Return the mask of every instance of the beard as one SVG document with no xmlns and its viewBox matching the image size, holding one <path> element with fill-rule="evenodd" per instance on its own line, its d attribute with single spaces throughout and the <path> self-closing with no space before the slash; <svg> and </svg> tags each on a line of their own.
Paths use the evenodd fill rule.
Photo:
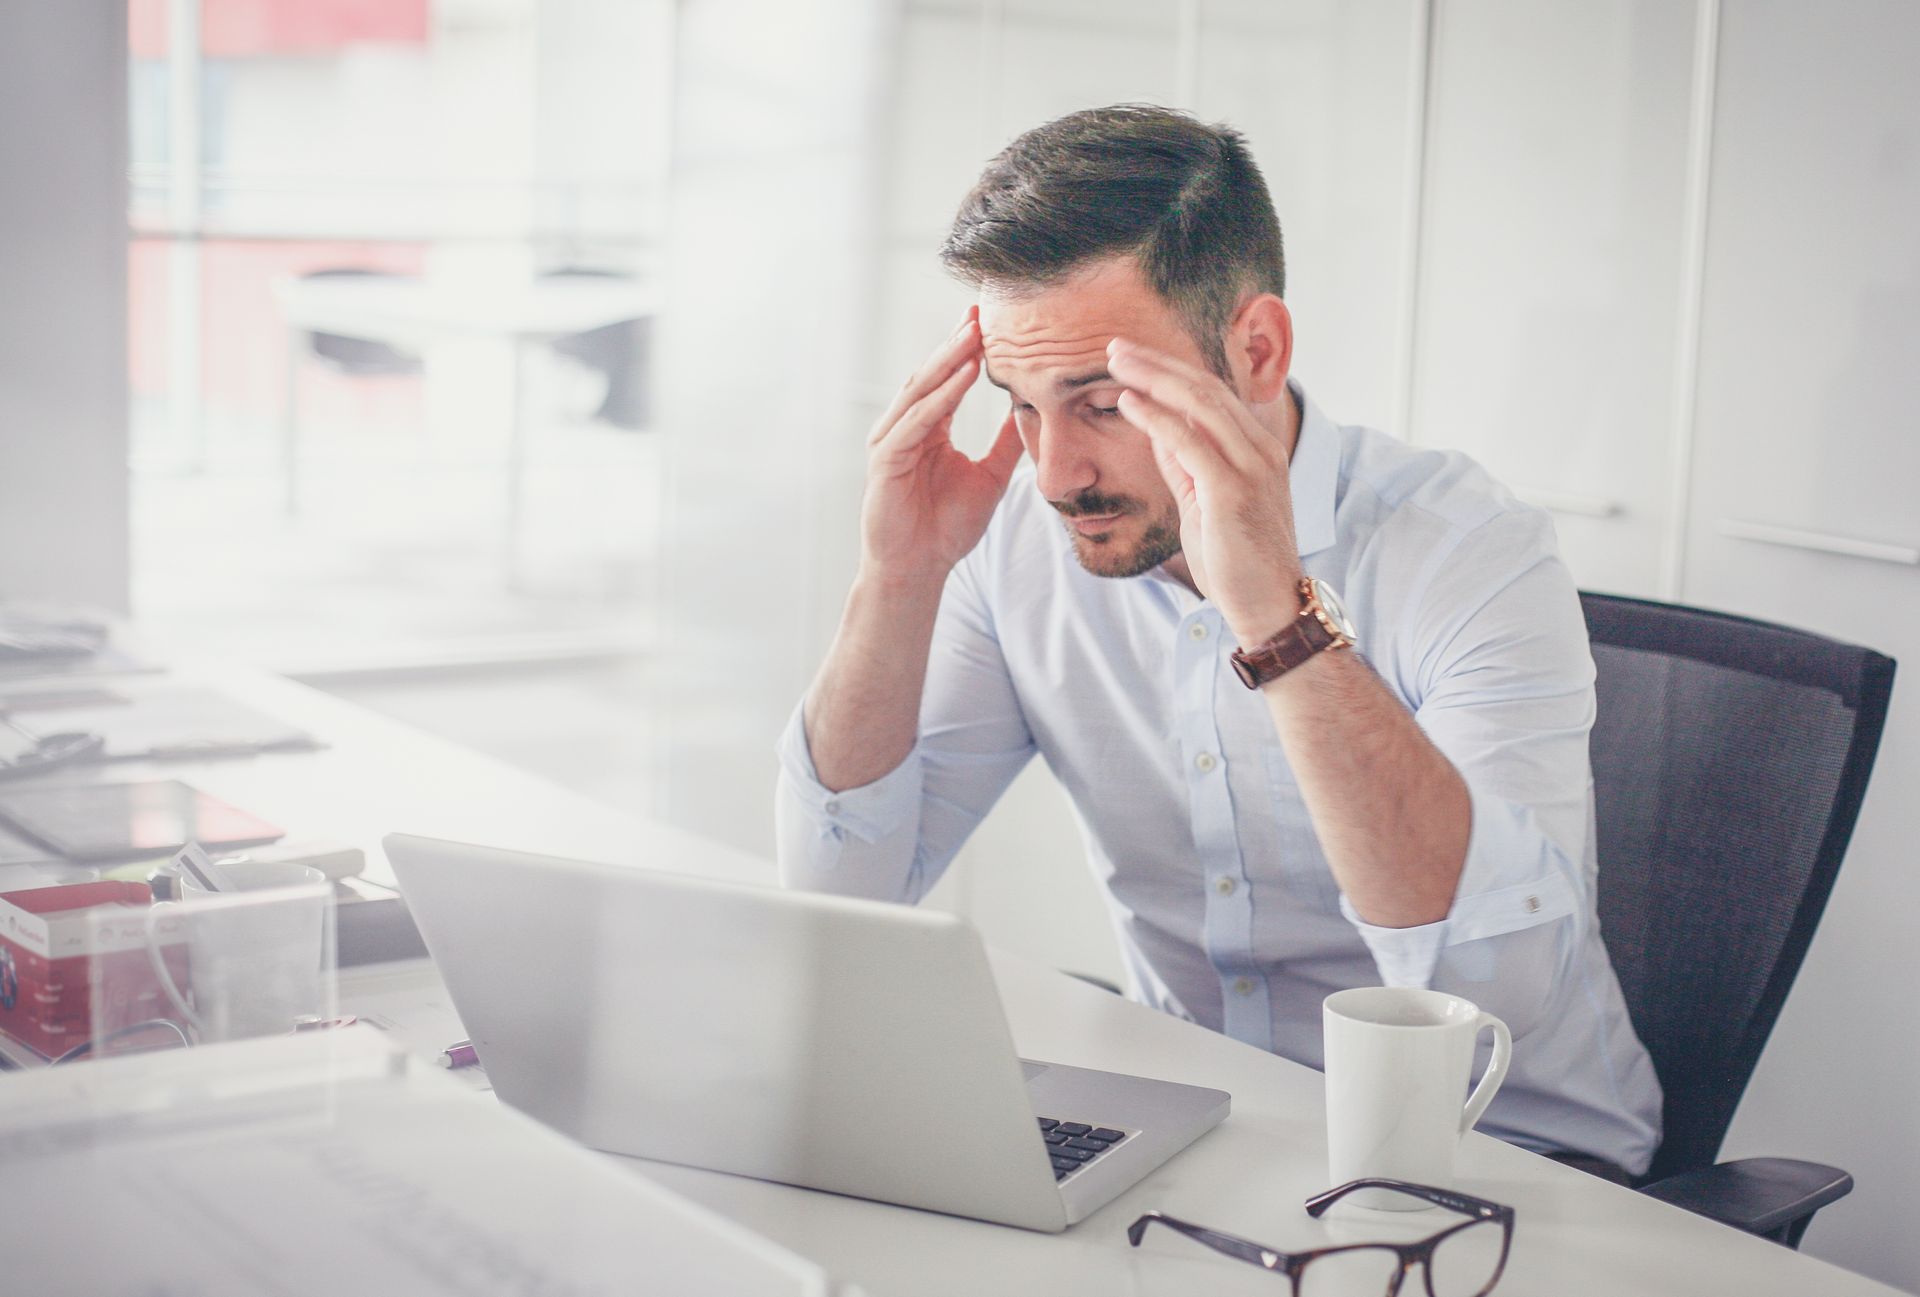
<svg viewBox="0 0 1920 1297">
<path fill-rule="evenodd" d="M 1117 514 L 1116 528 L 1129 520 L 1149 513 L 1147 504 L 1131 497 L 1105 495 L 1087 490 L 1065 501 L 1048 502 L 1065 518 L 1075 554 L 1082 567 L 1092 575 L 1111 578 L 1127 578 L 1142 575 L 1182 552 L 1178 508 L 1171 500 L 1158 515 L 1153 516 L 1137 539 L 1128 545 L 1111 532 L 1088 537 L 1071 528 L 1073 518 Z"/>
</svg>

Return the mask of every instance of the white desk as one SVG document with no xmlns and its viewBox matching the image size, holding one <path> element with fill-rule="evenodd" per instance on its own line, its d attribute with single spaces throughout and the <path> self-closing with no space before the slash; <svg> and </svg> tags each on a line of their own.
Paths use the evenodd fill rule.
<svg viewBox="0 0 1920 1297">
<path fill-rule="evenodd" d="M 1228 1121 L 1120 1198 L 1063 1235 L 1050 1236 L 637 1159 L 610 1159 L 813 1261 L 872 1297 L 1102 1294 L 1242 1294 L 1271 1297 L 1285 1281 L 1156 1229 L 1136 1251 L 1123 1231 L 1142 1212 L 1155 1208 L 1286 1250 L 1346 1241 L 1418 1238 L 1454 1218 L 1435 1211 L 1410 1217 L 1350 1211 L 1316 1223 L 1300 1209 L 1306 1198 L 1330 1186 L 1326 1181 L 1322 1077 L 1317 1072 L 1129 1002 L 1022 958 L 996 954 L 993 965 L 1022 1054 L 1075 1065 L 1121 1070 L 1225 1088 L 1234 1095 Z M 1518 1208 L 1513 1254 L 1495 1297 L 1595 1297 L 1726 1294 L 1845 1297 L 1894 1294 L 1890 1288 L 1477 1134 L 1463 1149 L 1461 1188 Z M 342 1005 L 419 1006 L 412 1018 L 418 1046 L 429 1051 L 460 1035 L 443 988 L 428 964 L 417 962 L 343 971 Z"/>
<path fill-rule="evenodd" d="M 1223 1087 L 1235 1096 L 1229 1120 L 1107 1208 L 1061 1236 L 1046 1236 L 683 1168 L 619 1161 L 820 1265 L 874 1297 L 915 1294 L 1242 1293 L 1276 1297 L 1275 1277 L 1156 1230 L 1138 1252 L 1128 1247 L 1122 1230 L 1140 1212 L 1153 1207 L 1283 1248 L 1310 1246 L 1356 1226 L 1311 1222 L 1298 1205 L 1326 1185 L 1320 1074 L 1135 1005 L 1027 961 L 1001 956 L 995 963 L 1016 1043 L 1028 1055 L 1066 1063 L 1133 1071 Z M 383 833 L 398 830 L 592 858 L 688 868 L 734 878 L 767 877 L 768 864 L 664 826 L 643 822 L 300 686 L 239 673 L 221 673 L 221 684 L 237 697 L 315 731 L 334 745 L 326 751 L 164 767 L 304 835 L 342 837 L 368 847 L 372 879 L 391 879 L 376 844 Z M 1518 1208 L 1515 1251 L 1498 1296 L 1777 1294 L 1781 1297 L 1869 1297 L 1892 1289 L 1475 1134 L 1465 1145 L 1462 1187 Z M 460 1034 L 429 964 L 419 962 L 343 970 L 342 1007 L 376 998 L 385 1015 L 407 1005 L 424 1008 L 414 1045 L 431 1054 Z M 1358 1232 L 1434 1228 L 1368 1217 Z M 117 767 L 107 778 L 153 771 Z"/>
<path fill-rule="evenodd" d="M 507 473 L 506 563 L 510 581 L 516 574 L 522 525 L 527 417 L 525 394 L 527 368 L 533 348 L 557 339 L 654 315 L 658 306 L 655 291 L 635 281 L 616 277 L 566 276 L 539 278 L 512 287 L 480 289 L 406 277 L 345 276 L 279 279 L 272 287 L 287 326 L 286 384 L 283 399 L 283 454 L 287 512 L 299 512 L 298 469 L 299 454 L 298 377 L 310 331 L 378 341 L 414 352 L 445 338 L 496 338 L 511 344 L 514 368 Z"/>
</svg>

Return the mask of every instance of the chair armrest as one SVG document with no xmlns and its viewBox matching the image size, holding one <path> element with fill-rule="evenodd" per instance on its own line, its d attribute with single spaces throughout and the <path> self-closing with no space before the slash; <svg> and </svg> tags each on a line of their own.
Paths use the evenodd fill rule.
<svg viewBox="0 0 1920 1297">
<path fill-rule="evenodd" d="M 1794 1159 L 1756 1158 L 1732 1161 L 1676 1175 L 1643 1187 L 1640 1192 L 1709 1218 L 1796 1248 L 1812 1213 L 1848 1194 L 1853 1187 L 1852 1175 L 1838 1168 Z"/>
</svg>

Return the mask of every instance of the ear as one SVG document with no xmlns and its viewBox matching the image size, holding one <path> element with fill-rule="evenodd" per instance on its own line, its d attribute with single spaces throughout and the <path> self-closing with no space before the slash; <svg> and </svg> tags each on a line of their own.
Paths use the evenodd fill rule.
<svg viewBox="0 0 1920 1297">
<path fill-rule="evenodd" d="M 1244 384 L 1245 398 L 1252 404 L 1265 404 L 1278 400 L 1285 391 L 1291 363 L 1292 331 L 1290 311 L 1278 296 L 1261 292 L 1243 303 L 1229 327 L 1227 340 L 1229 365 Z"/>
</svg>

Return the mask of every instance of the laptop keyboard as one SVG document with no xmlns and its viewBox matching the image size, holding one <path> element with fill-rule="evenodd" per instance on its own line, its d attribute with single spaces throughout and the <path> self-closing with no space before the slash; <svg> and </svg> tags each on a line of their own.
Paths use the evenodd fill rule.
<svg viewBox="0 0 1920 1297">
<path fill-rule="evenodd" d="M 1038 1123 L 1050 1155 L 1056 1182 L 1062 1181 L 1126 1139 L 1126 1133 L 1120 1130 L 1040 1116 Z"/>
</svg>

